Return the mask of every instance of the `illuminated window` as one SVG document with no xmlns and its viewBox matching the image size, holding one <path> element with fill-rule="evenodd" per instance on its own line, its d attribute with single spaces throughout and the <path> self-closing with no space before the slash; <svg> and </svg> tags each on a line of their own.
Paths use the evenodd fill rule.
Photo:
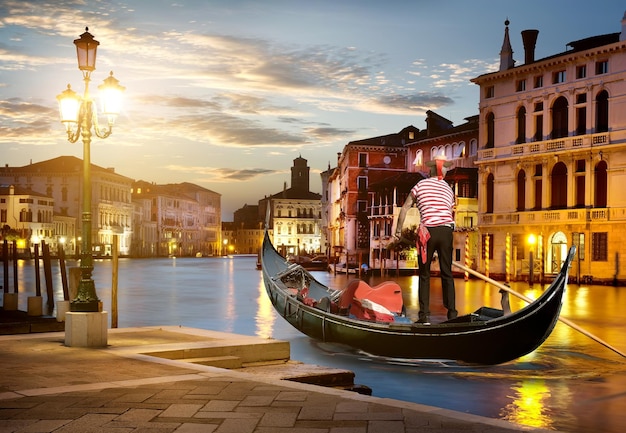
<svg viewBox="0 0 626 433">
<path fill-rule="evenodd" d="M 577 250 L 578 257 L 581 261 L 585 259 L 585 234 L 583 233 L 574 232 L 572 235 L 573 237 L 573 245 L 576 246 Z"/>
</svg>

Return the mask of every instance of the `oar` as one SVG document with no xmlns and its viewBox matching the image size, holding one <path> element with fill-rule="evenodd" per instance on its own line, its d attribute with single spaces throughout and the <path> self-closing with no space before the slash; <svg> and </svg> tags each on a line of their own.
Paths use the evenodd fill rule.
<svg viewBox="0 0 626 433">
<path fill-rule="evenodd" d="M 453 261 L 453 265 L 491 284 L 500 289 L 512 294 L 517 297 L 529 303 L 533 303 L 533 300 L 507 286 L 496 281 L 472 269 Z M 626 358 L 626 354 L 617 349 L 598 337 L 594 335 L 567 319 L 562 317 L 558 317 L 558 320 L 583 334 L 584 335 L 594 340 L 607 348 Z"/>
</svg>

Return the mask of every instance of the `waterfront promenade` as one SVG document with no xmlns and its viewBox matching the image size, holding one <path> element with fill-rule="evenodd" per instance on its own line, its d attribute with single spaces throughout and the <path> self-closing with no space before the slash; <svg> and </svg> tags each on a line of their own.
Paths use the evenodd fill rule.
<svg viewBox="0 0 626 433">
<path fill-rule="evenodd" d="M 530 431 L 537 432 L 545 431 L 488 418 L 412 403 L 363 395 L 355 392 L 279 379 L 276 375 L 247 373 L 245 369 L 232 370 L 149 355 L 145 353 L 179 351 L 204 345 L 231 344 L 234 339 L 243 338 L 251 344 L 269 341 L 261 338 L 174 326 L 109 329 L 107 348 L 77 348 L 64 346 L 64 332 L 48 332 L 0 336 L 0 432 L 161 432 L 272 433 L 279 432 L 316 433 L 476 432 L 489 433 Z"/>
</svg>

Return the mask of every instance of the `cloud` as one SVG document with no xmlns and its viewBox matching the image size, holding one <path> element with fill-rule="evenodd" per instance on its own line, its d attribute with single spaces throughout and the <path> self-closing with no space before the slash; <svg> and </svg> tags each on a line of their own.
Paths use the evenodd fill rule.
<svg viewBox="0 0 626 433">
<path fill-rule="evenodd" d="M 245 182 L 253 180 L 261 176 L 277 174 L 284 172 L 280 170 L 257 168 L 237 169 L 229 168 L 223 168 L 188 166 L 170 165 L 165 167 L 166 170 L 185 172 L 190 172 L 202 178 L 202 181 L 219 183 L 236 182 Z"/>
<path fill-rule="evenodd" d="M 181 96 L 155 95 L 139 95 L 134 102 L 142 106 L 151 106 L 158 105 L 178 109 L 182 108 L 189 109 L 197 108 L 198 109 L 218 109 L 221 107 L 217 103 L 198 98 L 185 97 Z"/>
<path fill-rule="evenodd" d="M 55 141 L 51 141 L 49 137 L 52 129 L 52 120 L 58 119 L 58 113 L 48 107 L 38 104 L 23 101 L 18 98 L 10 98 L 5 100 L 0 100 L 0 142 L 8 142 L 13 143 L 18 142 L 24 144 L 49 144 Z"/>
<path fill-rule="evenodd" d="M 353 136 L 356 132 L 355 130 L 330 127 L 313 127 L 309 128 L 305 128 L 306 134 L 314 139 L 313 141 L 320 142 L 325 142 L 334 141 L 338 140 L 343 139 L 347 141 L 348 137 Z"/>
<path fill-rule="evenodd" d="M 424 92 L 413 93 L 415 94 L 401 95 L 390 95 L 382 96 L 375 101 L 381 105 L 398 110 L 414 110 L 421 111 L 432 110 L 452 104 L 454 102 L 451 98 L 441 94 L 442 93 Z"/>
</svg>

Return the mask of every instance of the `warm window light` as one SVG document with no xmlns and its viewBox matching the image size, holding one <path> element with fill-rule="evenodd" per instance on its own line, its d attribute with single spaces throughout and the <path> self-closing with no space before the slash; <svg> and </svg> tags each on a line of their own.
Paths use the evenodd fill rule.
<svg viewBox="0 0 626 433">
<path fill-rule="evenodd" d="M 57 100 L 59 105 L 59 110 L 61 118 L 61 122 L 66 125 L 66 130 L 69 132 L 74 124 L 78 123 L 79 112 L 81 103 L 81 98 L 77 93 L 72 90 L 70 85 L 68 83 L 67 89 L 57 96 Z"/>
<path fill-rule="evenodd" d="M 86 71 L 90 72 L 95 70 L 96 56 L 97 48 L 99 44 L 88 31 L 88 27 L 85 27 L 86 32 L 81 35 L 79 39 L 74 40 L 77 52 L 79 70 Z"/>
</svg>

